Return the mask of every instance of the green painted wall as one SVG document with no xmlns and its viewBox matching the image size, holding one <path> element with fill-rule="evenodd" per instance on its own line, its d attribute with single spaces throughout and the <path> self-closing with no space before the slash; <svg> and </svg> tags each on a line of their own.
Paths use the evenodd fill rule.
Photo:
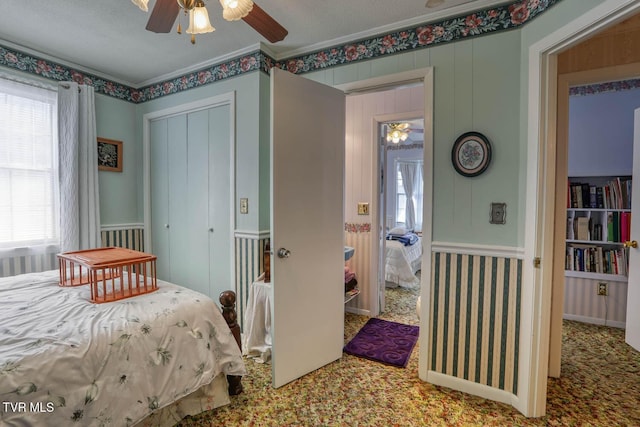
<svg viewBox="0 0 640 427">
<path fill-rule="evenodd" d="M 169 108 L 210 97 L 235 91 L 236 107 L 236 162 L 235 166 L 236 186 L 236 199 L 245 197 L 249 199 L 249 214 L 240 214 L 236 206 L 236 230 L 258 232 L 261 186 L 259 177 L 261 164 L 260 153 L 260 142 L 264 132 L 261 133 L 260 126 L 262 112 L 259 104 L 262 78 L 259 72 L 249 74 L 222 81 L 218 83 L 160 98 L 156 100 L 141 104 L 136 107 L 135 118 L 137 124 L 136 137 L 138 144 L 136 156 L 140 165 L 142 165 L 142 123 L 144 114 Z M 140 167 L 137 179 L 137 187 L 140 196 L 138 202 L 138 215 L 139 221 L 143 221 L 142 195 L 143 195 L 142 167 Z"/>
<path fill-rule="evenodd" d="M 309 74 L 310 78 L 330 85 L 334 85 L 431 66 L 434 70 L 434 193 L 433 241 L 439 241 L 509 246 L 517 245 L 518 225 L 517 221 L 519 196 L 518 185 L 519 136 L 518 113 L 520 102 L 520 32 L 516 30 L 374 60 Z M 451 146 L 460 134 L 472 130 L 482 132 L 490 139 L 493 149 L 493 160 L 488 170 L 482 176 L 467 178 L 456 173 L 451 164 Z M 507 223 L 503 225 L 489 225 L 490 202 L 507 203 Z"/>
<path fill-rule="evenodd" d="M 307 78 L 334 85 L 430 66 L 434 67 L 434 241 L 522 247 L 524 241 L 524 215 L 527 153 L 528 51 L 531 45 L 576 17 L 600 4 L 600 0 L 564 0 L 521 29 L 496 34 L 305 74 Z M 236 197 L 249 197 L 249 215 L 236 214 L 237 229 L 254 232 L 269 229 L 268 187 L 269 183 L 269 76 L 256 72 L 134 106 L 98 95 L 98 135 L 125 140 L 125 171 L 119 176 L 101 171 L 101 182 L 103 223 L 143 222 L 141 130 L 142 114 L 236 90 L 237 125 L 236 180 Z M 490 139 L 493 147 L 493 158 L 489 169 L 480 177 L 466 178 L 458 175 L 451 166 L 450 156 L 452 144 L 459 135 L 470 130 L 480 131 Z M 507 223 L 502 226 L 489 224 L 489 208 L 491 202 L 507 203 Z"/>
<path fill-rule="evenodd" d="M 95 99 L 97 136 L 111 139 L 123 141 L 123 172 L 117 172 L 99 171 L 100 212 L 102 225 L 125 224 L 142 223 L 137 200 L 141 197 L 137 185 L 137 177 L 142 164 L 138 159 L 137 154 L 139 150 L 140 141 L 136 137 L 137 122 L 135 114 L 136 108 L 134 104 L 96 93 Z"/>
</svg>

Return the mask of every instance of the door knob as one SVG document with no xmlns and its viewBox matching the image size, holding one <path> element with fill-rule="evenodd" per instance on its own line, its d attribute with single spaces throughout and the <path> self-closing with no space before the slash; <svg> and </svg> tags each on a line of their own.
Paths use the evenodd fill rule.
<svg viewBox="0 0 640 427">
<path fill-rule="evenodd" d="M 168 229 L 169 228 L 170 228 L 169 224 L 164 224 L 164 227 Z"/>
<path fill-rule="evenodd" d="M 625 241 L 624 243 L 624 247 L 627 248 L 637 248 L 638 246 L 638 242 L 635 240 L 631 240 L 633 241 Z"/>
<path fill-rule="evenodd" d="M 213 228 L 209 228 L 208 230 L 211 234 L 212 232 L 213 234 L 214 230 Z"/>
<path fill-rule="evenodd" d="M 277 252 L 277 256 L 280 258 L 289 258 L 291 253 L 288 249 L 284 248 L 280 248 Z"/>
</svg>

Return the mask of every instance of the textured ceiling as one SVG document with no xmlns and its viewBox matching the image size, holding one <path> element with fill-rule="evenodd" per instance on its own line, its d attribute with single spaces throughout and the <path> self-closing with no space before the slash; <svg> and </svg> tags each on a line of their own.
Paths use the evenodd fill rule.
<svg viewBox="0 0 640 427">
<path fill-rule="evenodd" d="M 445 0 L 443 4 L 435 8 L 425 8 L 425 0 L 256 0 L 258 4 L 286 28 L 290 34 L 280 43 L 270 44 L 243 21 L 227 22 L 222 19 L 222 9 L 218 0 L 210 0 L 206 2 L 215 32 L 198 36 L 196 45 L 190 44 L 189 35 L 173 32 L 166 34 L 157 34 L 144 30 L 149 14 L 140 10 L 129 0 L 34 0 L 4 1 L 0 1 L 0 44 L 72 66 L 132 86 L 137 87 L 207 66 L 243 52 L 257 49 L 260 42 L 265 43 L 265 50 L 279 59 L 335 44 L 421 23 L 445 18 L 479 9 L 509 2 L 502 0 Z M 153 8 L 156 0 L 149 0 L 149 11 Z M 188 23 L 183 18 L 182 23 L 185 28 Z"/>
</svg>

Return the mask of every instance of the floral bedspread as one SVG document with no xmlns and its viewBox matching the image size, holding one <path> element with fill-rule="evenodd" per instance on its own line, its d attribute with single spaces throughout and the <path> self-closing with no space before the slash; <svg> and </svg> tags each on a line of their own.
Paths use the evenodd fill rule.
<svg viewBox="0 0 640 427">
<path fill-rule="evenodd" d="M 158 280 L 159 291 L 111 303 L 95 304 L 89 302 L 90 292 L 87 286 L 64 288 L 58 286 L 58 271 L 49 271 L 0 279 L 0 425 L 31 426 L 101 425 L 122 426 L 134 425 L 146 416 L 209 383 L 220 373 L 231 375 L 246 375 L 245 367 L 238 347 L 215 302 L 200 293 Z"/>
</svg>

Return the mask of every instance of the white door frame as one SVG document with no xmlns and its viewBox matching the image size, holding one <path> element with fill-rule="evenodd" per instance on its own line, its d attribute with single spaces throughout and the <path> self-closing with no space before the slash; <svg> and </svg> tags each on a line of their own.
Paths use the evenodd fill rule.
<svg viewBox="0 0 640 427">
<path fill-rule="evenodd" d="M 229 204 L 230 208 L 230 232 L 229 239 L 230 245 L 229 249 L 231 256 L 229 268 L 229 276 L 234 284 L 236 283 L 235 274 L 235 241 L 234 237 L 235 225 L 235 128 L 235 119 L 236 115 L 235 102 L 235 92 L 228 93 L 203 99 L 148 113 L 143 115 L 143 143 L 142 147 L 143 169 L 143 189 L 144 245 L 146 251 L 153 251 L 153 242 L 151 234 L 151 193 L 150 132 L 151 121 L 155 120 L 226 105 L 230 107 L 229 135 L 230 159 L 229 157 L 230 171 L 229 169 L 231 187 Z"/>
<path fill-rule="evenodd" d="M 334 86 L 346 93 L 382 90 L 387 90 L 405 83 L 422 82 L 424 90 L 424 116 L 424 154 L 423 159 L 424 171 L 423 182 L 424 186 L 423 195 L 424 204 L 433 205 L 433 114 L 434 92 L 434 71 L 433 66 L 419 69 Z M 431 288 L 432 219 L 433 215 L 432 209 L 423 209 L 423 219 L 421 283 L 421 292 L 420 332 L 419 343 L 420 348 L 419 357 L 419 376 L 423 381 L 427 381 L 428 362 L 428 356 L 431 352 L 431 343 L 430 334 L 431 328 L 429 315 Z M 372 229 L 371 241 L 377 248 L 379 236 L 379 218 L 372 218 L 372 224 L 377 224 Z M 378 273 L 377 251 L 371 256 L 377 259 L 372 261 L 370 277 L 377 277 Z M 379 194 L 373 194 L 372 206 L 379 206 Z M 373 165 L 378 165 L 379 150 L 375 150 Z M 378 170 L 373 166 L 372 179 L 377 180 Z M 374 292 L 372 298 L 377 306 L 378 292 Z M 374 134 L 378 133 L 377 128 Z"/>
<path fill-rule="evenodd" d="M 534 268 L 534 259 L 545 254 L 553 254 L 556 157 L 555 144 L 557 86 L 557 54 L 608 26 L 624 19 L 640 9 L 639 0 L 607 0 L 531 46 L 529 50 L 528 122 L 527 137 L 527 170 L 525 222 L 525 255 L 523 267 L 523 281 L 522 302 L 522 317 L 521 330 L 533 333 L 520 335 L 521 368 L 518 374 L 522 389 L 512 404 L 525 415 L 531 417 L 543 416 L 546 408 L 547 379 L 549 364 L 549 335 L 551 308 L 553 257 L 543 258 L 540 269 Z"/>
</svg>

